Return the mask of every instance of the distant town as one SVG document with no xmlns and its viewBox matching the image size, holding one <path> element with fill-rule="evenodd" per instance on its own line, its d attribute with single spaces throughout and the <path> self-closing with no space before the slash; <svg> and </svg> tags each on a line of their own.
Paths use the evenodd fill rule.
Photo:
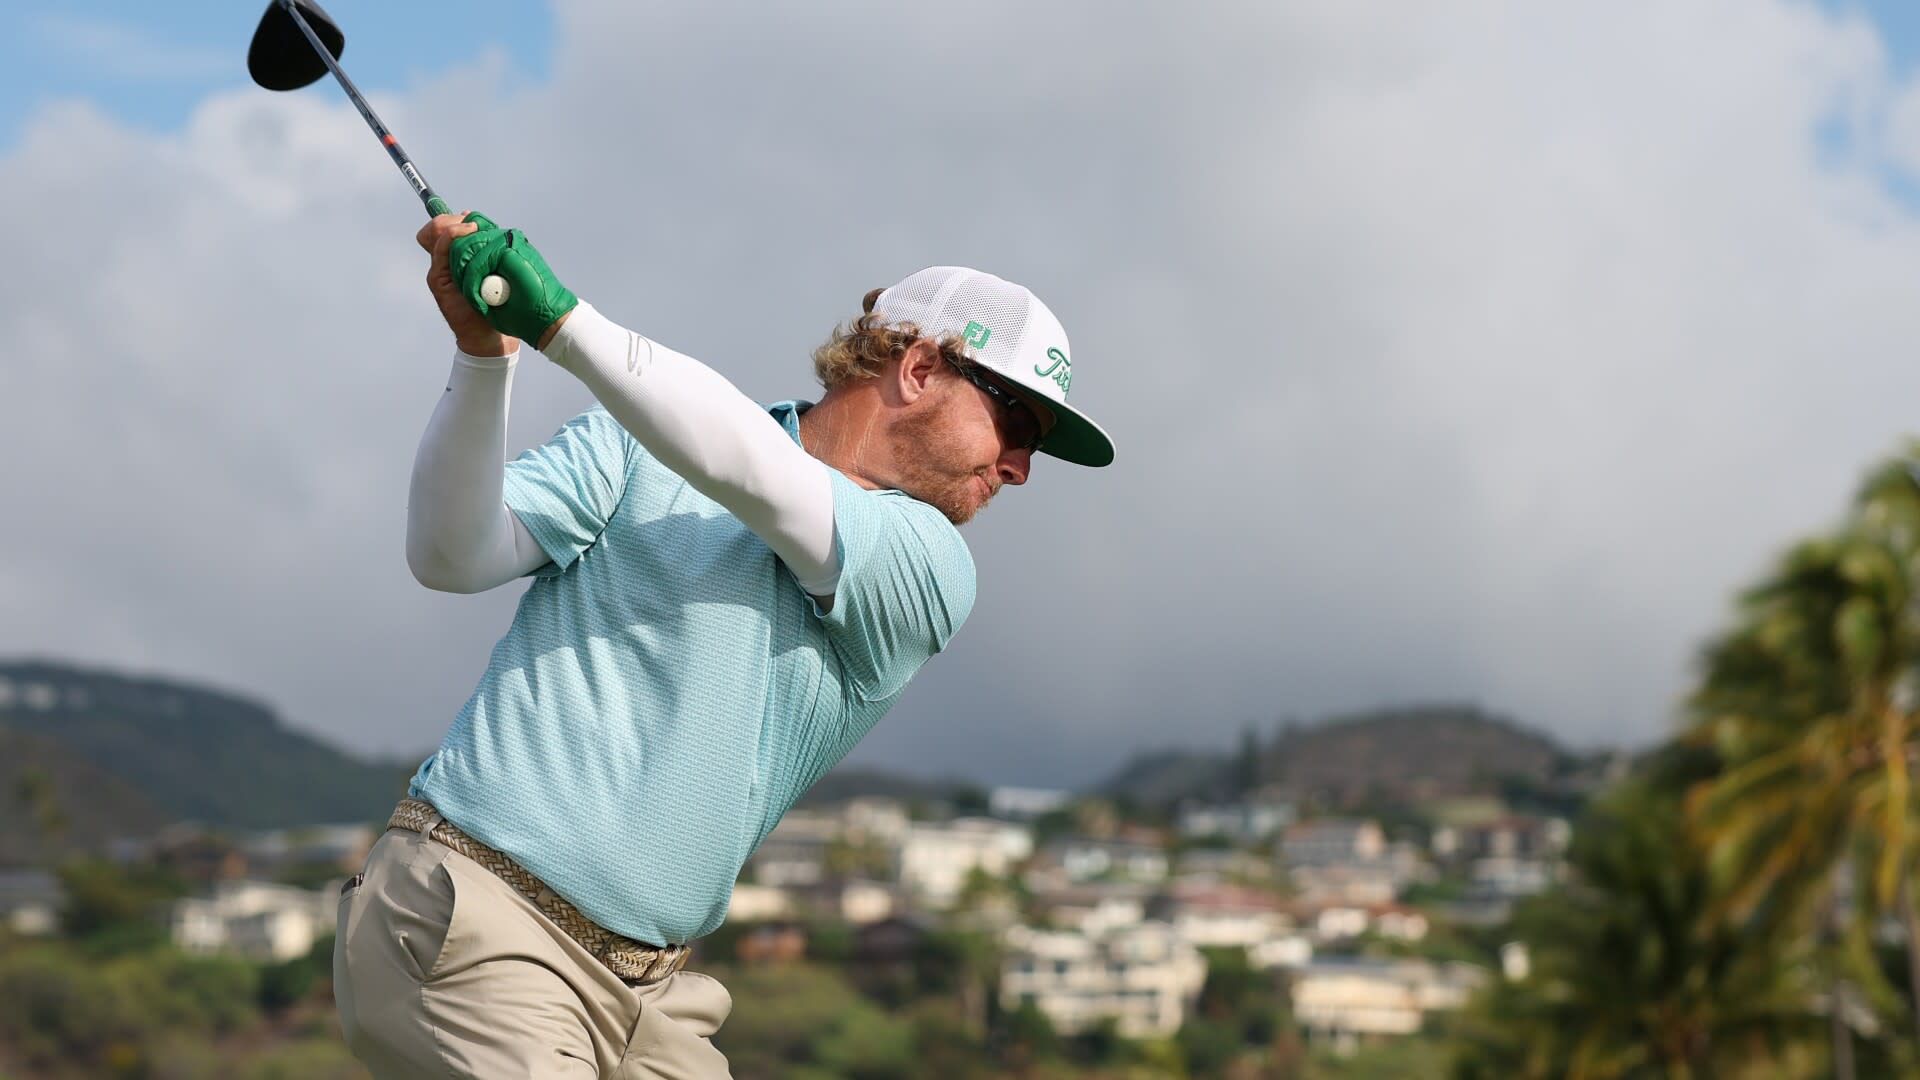
<svg viewBox="0 0 1920 1080">
<path fill-rule="evenodd" d="M 1308 1040 L 1348 1050 L 1365 1040 L 1417 1034 L 1429 1014 L 1458 1007 L 1485 979 L 1526 975 L 1526 950 L 1514 942 L 1476 963 L 1455 949 L 1422 950 L 1437 928 L 1500 927 L 1516 902 L 1559 881 L 1571 827 L 1561 818 L 1514 814 L 1493 800 L 1465 800 L 1432 808 L 1438 824 L 1418 839 L 1393 838 L 1376 819 L 1301 815 L 1284 791 L 1261 792 L 1232 803 L 1185 805 L 1170 826 L 1129 820 L 1109 804 L 1044 789 L 993 789 L 984 815 L 912 815 L 902 800 L 872 796 L 790 812 L 756 850 L 735 890 L 723 939 L 738 964 L 776 964 L 806 957 L 810 929 L 836 922 L 853 929 L 855 953 L 864 965 L 896 962 L 913 949 L 916 936 L 944 918 L 994 932 L 1002 946 L 997 1005 L 1008 1013 L 1030 1004 L 1067 1036 L 1110 1020 L 1124 1038 L 1169 1037 L 1185 1022 L 1207 976 L 1206 949 L 1242 950 L 1253 969 L 1284 973 L 1294 1019 Z M 189 825 L 171 826 L 146 843 L 113 845 L 113 858 L 161 867 L 193 883 L 195 894 L 172 901 L 164 917 L 172 943 L 189 952 L 229 951 L 261 963 L 291 961 L 333 933 L 339 884 L 359 868 L 377 832 L 373 826 L 347 824 L 243 832 Z M 56 877 L 45 868 L 0 871 L 0 918 L 17 935 L 53 934 L 63 900 Z"/>
<path fill-rule="evenodd" d="M 774 828 L 744 867 L 722 929 L 697 944 L 693 963 L 742 972 L 828 966 L 875 1001 L 907 1002 L 899 986 L 945 985 L 976 1056 L 1023 1039 L 1168 1046 L 1194 1029 L 1211 981 L 1237 971 L 1275 996 L 1228 1041 L 1253 1038 L 1335 1059 L 1425 1034 L 1491 982 L 1526 978 L 1528 950 L 1504 930 L 1516 903 L 1563 882 L 1573 815 L 1587 792 L 1626 766 L 1624 756 L 1568 757 L 1533 735 L 1467 711 L 1390 712 L 1317 728 L 1248 734 L 1237 755 L 1145 754 L 1099 791 L 940 785 L 836 771 Z M 82 850 L 130 880 L 170 882 L 142 914 L 180 955 L 236 958 L 265 969 L 307 963 L 323 979 L 341 881 L 359 870 L 406 770 L 355 762 L 366 820 L 271 825 L 172 820 L 201 793 L 160 772 L 115 798 L 140 810 L 90 822 L 121 778 L 141 779 L 138 764 L 93 779 L 65 755 L 79 745 L 93 757 L 142 763 L 159 751 L 137 745 L 160 720 L 126 716 L 156 709 L 173 741 L 197 739 L 191 716 L 228 709 L 264 757 L 318 752 L 240 701 L 43 667 L 0 669 L 0 752 L 15 738 L 7 828 L 13 856 L 0 864 L 0 944 L 60 936 L 75 921 L 58 853 Z M 982 945 L 970 959 L 951 952 L 955 934 Z M 261 820 L 287 820 L 302 804 L 286 803 Z"/>
</svg>

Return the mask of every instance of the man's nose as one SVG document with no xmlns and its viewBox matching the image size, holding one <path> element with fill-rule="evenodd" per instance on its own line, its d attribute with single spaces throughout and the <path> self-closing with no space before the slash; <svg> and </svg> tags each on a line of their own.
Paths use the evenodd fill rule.
<svg viewBox="0 0 1920 1080">
<path fill-rule="evenodd" d="M 1015 448 L 1003 452 L 997 463 L 997 472 L 1003 485 L 1020 485 L 1026 483 L 1031 467 L 1032 451 L 1026 448 Z"/>
</svg>

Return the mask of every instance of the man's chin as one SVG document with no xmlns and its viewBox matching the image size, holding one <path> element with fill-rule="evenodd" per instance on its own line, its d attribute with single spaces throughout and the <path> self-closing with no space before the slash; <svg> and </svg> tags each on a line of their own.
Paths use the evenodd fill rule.
<svg viewBox="0 0 1920 1080">
<path fill-rule="evenodd" d="M 940 511 L 952 524 L 959 526 L 971 521 L 987 504 L 997 492 L 989 483 L 975 475 L 970 475 L 964 479 L 956 481 L 951 479 L 936 486 L 930 484 L 916 485 L 918 490 L 905 484 L 900 484 L 900 490 Z"/>
<path fill-rule="evenodd" d="M 976 501 L 963 497 L 952 500 L 949 504 L 936 507 L 956 526 L 964 525 L 973 519 L 986 505 L 986 501 Z"/>
<path fill-rule="evenodd" d="M 928 502 L 941 512 L 954 526 L 961 526 L 972 520 L 987 504 L 991 496 L 979 497 L 976 493 L 974 484 L 970 481 L 945 492 L 935 498 L 916 497 Z"/>
</svg>

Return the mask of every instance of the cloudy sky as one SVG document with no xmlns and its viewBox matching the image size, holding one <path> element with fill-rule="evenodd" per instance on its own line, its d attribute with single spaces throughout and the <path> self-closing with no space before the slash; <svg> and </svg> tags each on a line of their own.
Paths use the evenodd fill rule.
<svg viewBox="0 0 1920 1080">
<path fill-rule="evenodd" d="M 891 3 L 333 3 L 351 73 L 441 193 L 529 231 L 565 282 L 618 320 L 711 363 L 765 401 L 810 391 L 806 351 L 871 288 L 934 262 L 977 265 L 1034 287 L 1074 336 L 1074 400 L 1115 433 L 1120 458 L 1106 471 L 1048 462 L 966 530 L 982 579 L 973 620 L 859 750 L 855 760 L 996 782 L 1081 784 L 1148 745 L 1228 746 L 1243 726 L 1419 700 L 1476 701 L 1581 746 L 1647 743 L 1668 730 L 1696 648 L 1727 619 L 1729 596 L 1793 538 L 1833 521 L 1861 470 L 1920 426 L 1920 19 L 1884 7 L 1740 0 L 1166 5 L 980 0 L 961 9 Z M 401 556 L 410 455 L 442 386 L 451 346 L 422 285 L 418 203 L 331 82 L 286 95 L 251 87 L 242 60 L 260 5 L 90 3 L 6 18 L 0 65 L 0 196 L 10 270 L 0 307 L 13 355 L 0 369 L 0 430 L 14 466 L 0 480 L 0 651 L 211 681 L 273 702 L 292 724 L 364 753 L 430 749 L 478 676 L 520 590 L 457 598 L 416 586 Z M 516 383 L 511 439 L 535 444 L 590 400 L 570 377 L 529 354 Z"/>
</svg>

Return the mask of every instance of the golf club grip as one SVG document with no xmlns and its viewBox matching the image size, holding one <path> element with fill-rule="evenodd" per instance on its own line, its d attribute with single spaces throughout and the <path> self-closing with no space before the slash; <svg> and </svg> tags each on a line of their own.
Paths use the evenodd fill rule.
<svg viewBox="0 0 1920 1080">
<path fill-rule="evenodd" d="M 481 288 L 482 296 L 497 295 L 498 299 L 487 301 L 491 307 L 504 302 L 511 296 L 511 288 L 503 277 L 497 274 L 488 276 L 482 281 Z M 430 216 L 438 216 L 453 213 L 445 201 L 436 195 L 423 195 L 423 200 Z"/>
</svg>

